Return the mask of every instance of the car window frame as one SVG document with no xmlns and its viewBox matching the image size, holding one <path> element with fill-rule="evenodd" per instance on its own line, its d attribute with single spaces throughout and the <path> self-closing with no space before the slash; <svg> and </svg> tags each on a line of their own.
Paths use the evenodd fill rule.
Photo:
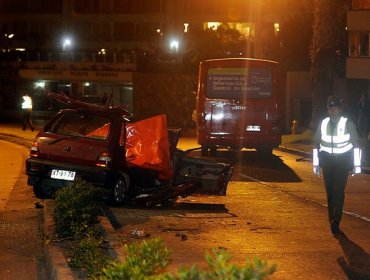
<svg viewBox="0 0 370 280">
<path fill-rule="evenodd" d="M 112 128 L 111 130 L 113 120 L 107 115 L 94 114 L 90 112 L 74 111 L 66 111 L 68 112 L 63 112 L 59 115 L 51 122 L 45 127 L 44 132 L 64 136 L 76 137 L 94 140 L 106 141 L 110 139 L 112 132 Z M 83 126 L 84 122 L 75 130 L 73 130 L 69 133 L 60 129 L 58 127 L 66 125 L 65 123 L 63 124 L 62 122 L 66 122 L 68 117 L 72 115 L 79 115 L 82 120 L 82 116 L 88 117 L 100 118 L 107 120 L 102 122 L 101 121 L 102 125 L 98 126 L 94 129 L 90 129 L 90 132 L 86 133 L 87 126 Z M 109 124 L 109 129 L 106 135 L 101 137 L 97 136 L 89 136 L 88 134 L 103 127 L 107 124 Z"/>
</svg>

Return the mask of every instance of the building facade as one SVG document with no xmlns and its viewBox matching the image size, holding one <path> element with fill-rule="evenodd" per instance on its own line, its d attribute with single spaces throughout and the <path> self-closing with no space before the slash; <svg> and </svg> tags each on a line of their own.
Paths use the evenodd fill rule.
<svg viewBox="0 0 370 280">
<path fill-rule="evenodd" d="M 166 61 L 172 63 L 176 55 L 183 55 L 190 48 L 187 39 L 191 34 L 208 29 L 216 29 L 223 24 L 237 30 L 246 38 L 247 44 L 240 55 L 258 58 L 266 58 L 265 45 L 267 40 L 277 35 L 280 27 L 279 23 L 290 14 L 305 11 L 312 12 L 312 1 L 278 0 L 122 0 L 0 0 L 0 54 L 1 58 L 0 91 L 0 108 L 8 110 L 17 108 L 17 99 L 22 87 L 27 87 L 34 92 L 40 111 L 48 106 L 48 100 L 42 97 L 45 90 L 62 91 L 76 98 L 97 100 L 106 93 L 113 95 L 113 104 L 127 103 L 128 109 L 133 110 L 134 94 L 134 72 L 145 70 L 145 66 L 140 68 L 140 61 L 148 59 L 154 47 L 169 55 Z"/>
<path fill-rule="evenodd" d="M 346 76 L 349 79 L 363 79 L 370 80 L 370 43 L 370 0 L 352 0 L 352 10 L 347 13 L 347 28 L 349 36 L 349 48 L 347 61 Z"/>
<path fill-rule="evenodd" d="M 0 0 L 0 29 L 3 41 L 2 48 L 6 47 L 11 48 L 17 47 L 29 50 L 64 51 L 69 50 L 92 51 L 99 51 L 103 49 L 109 52 L 118 52 L 124 50 L 144 49 L 159 36 L 174 37 L 182 37 L 184 33 L 201 28 L 216 28 L 221 23 L 229 23 L 233 27 L 239 30 L 253 41 L 257 35 L 263 37 L 262 33 L 271 32 L 276 32 L 278 28 L 277 24 L 291 13 L 297 12 L 297 9 L 311 9 L 307 1 L 281 0 L 142 0 L 57 0 L 53 1 L 43 0 Z M 70 38 L 70 42 L 66 46 L 65 38 Z"/>
<path fill-rule="evenodd" d="M 367 139 L 370 137 L 370 69 L 370 0 L 352 0 L 352 5 L 351 9 L 347 14 L 347 25 L 349 41 L 349 45 L 348 56 L 346 62 L 346 77 L 349 82 L 355 84 L 351 94 L 356 96 L 355 113 L 357 123 L 357 127 L 360 137 Z"/>
</svg>

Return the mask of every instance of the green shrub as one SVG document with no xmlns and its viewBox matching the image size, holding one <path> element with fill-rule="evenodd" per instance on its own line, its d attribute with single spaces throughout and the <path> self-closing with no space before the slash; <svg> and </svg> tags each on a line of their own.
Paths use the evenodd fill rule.
<svg viewBox="0 0 370 280">
<path fill-rule="evenodd" d="M 105 253 L 104 246 L 104 242 L 102 238 L 98 238 L 90 235 L 86 235 L 86 236 L 78 241 L 72 248 L 70 252 L 69 264 L 71 268 L 79 271 L 80 273 L 85 274 L 89 277 L 93 277 L 94 276 L 111 262 L 113 260 Z"/>
<path fill-rule="evenodd" d="M 230 263 L 232 256 L 227 251 L 214 249 L 212 254 L 207 254 L 206 258 L 208 265 L 208 270 L 200 270 L 194 265 L 190 268 L 180 268 L 176 275 L 170 273 L 154 278 L 157 280 L 205 280 L 211 279 L 218 280 L 260 280 L 268 278 L 275 270 L 275 265 L 268 266 L 267 262 L 255 258 L 254 260 L 247 259 L 245 266 L 240 267 Z"/>
<path fill-rule="evenodd" d="M 141 243 L 134 243 L 129 245 L 125 245 L 125 250 L 127 253 L 124 263 L 114 262 L 102 271 L 102 275 L 98 279 L 127 279 L 134 280 L 149 279 L 150 276 L 162 273 L 168 264 L 168 259 L 170 252 L 163 244 L 163 240 L 157 238 L 146 241 L 145 240 Z"/>
<path fill-rule="evenodd" d="M 72 237 L 86 233 L 86 231 L 98 222 L 98 217 L 102 212 L 102 196 L 100 191 L 89 183 L 78 178 L 72 185 L 62 188 L 56 192 L 55 203 L 54 217 L 56 228 L 56 232 L 61 238 Z"/>
<path fill-rule="evenodd" d="M 126 247 L 127 256 L 124 263 L 119 263 L 115 262 L 104 269 L 98 279 L 103 280 L 109 279 L 112 280 L 119 279 L 142 280 L 214 280 L 260 280 L 268 278 L 276 270 L 274 265 L 269 266 L 266 262 L 257 259 L 251 260 L 247 259 L 245 266 L 239 267 L 230 263 L 232 257 L 226 250 L 213 250 L 211 254 L 207 254 L 206 258 L 208 265 L 208 270 L 203 270 L 198 268 L 194 265 L 189 268 L 181 268 L 174 274 L 163 272 L 168 264 L 169 251 L 164 247 L 162 239 L 152 239 L 154 240 L 145 241 L 141 244 L 132 244 Z"/>
</svg>

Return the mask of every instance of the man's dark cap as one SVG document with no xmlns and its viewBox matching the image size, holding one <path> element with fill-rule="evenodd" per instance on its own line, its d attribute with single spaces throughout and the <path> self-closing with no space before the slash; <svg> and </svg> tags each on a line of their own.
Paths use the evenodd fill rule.
<svg viewBox="0 0 370 280">
<path fill-rule="evenodd" d="M 333 107 L 341 107 L 342 104 L 344 100 L 340 96 L 336 95 L 332 95 L 328 97 L 327 102 L 327 106 L 328 108 Z"/>
</svg>

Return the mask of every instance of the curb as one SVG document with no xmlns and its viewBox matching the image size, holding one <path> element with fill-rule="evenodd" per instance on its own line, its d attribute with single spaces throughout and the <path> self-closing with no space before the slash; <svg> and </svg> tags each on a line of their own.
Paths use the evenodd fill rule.
<svg viewBox="0 0 370 280">
<path fill-rule="evenodd" d="M 47 269 L 48 279 L 55 280 L 71 280 L 75 278 L 64 256 L 62 248 L 54 244 L 54 241 L 50 241 L 46 240 L 44 243 L 44 252 Z M 44 203 L 44 237 L 48 239 L 52 236 L 54 236 L 55 230 L 55 226 L 54 221 L 51 210 L 54 206 L 54 201 L 45 198 Z"/>
<path fill-rule="evenodd" d="M 284 146 L 280 146 L 276 149 L 284 152 L 288 152 L 292 154 L 300 156 L 304 158 L 306 158 L 310 160 L 312 159 L 312 153 L 303 151 L 301 150 L 296 150 L 298 149 L 289 148 Z"/>
<path fill-rule="evenodd" d="M 28 140 L 23 138 L 12 135 L 9 135 L 0 133 L 0 140 L 2 140 L 15 143 L 19 145 L 25 146 L 26 148 L 30 148 L 33 142 L 32 140 Z"/>
<path fill-rule="evenodd" d="M 55 225 L 52 210 L 54 207 L 54 200 L 48 199 L 44 199 L 44 237 L 49 240 L 44 242 L 44 252 L 48 277 L 51 280 L 69 280 L 78 279 L 72 271 L 65 258 L 63 249 L 57 245 L 54 241 L 50 241 L 50 238 L 55 235 Z M 104 216 L 99 217 L 99 222 L 103 229 L 105 237 L 109 244 L 108 253 L 112 258 L 120 262 L 124 262 L 124 252 L 122 244 L 116 232 L 108 218 Z"/>
<path fill-rule="evenodd" d="M 124 252 L 122 244 L 122 242 L 119 237 L 116 231 L 109 220 L 106 216 L 102 216 L 100 217 L 99 218 L 99 222 L 102 227 L 104 231 L 105 238 L 106 238 L 109 244 L 109 247 L 108 252 L 111 257 L 116 260 L 120 262 L 123 262 L 125 258 L 124 256 Z"/>
<path fill-rule="evenodd" d="M 297 159 L 297 161 L 300 161 L 306 159 L 310 161 L 312 161 L 312 153 L 290 148 L 284 146 L 280 146 L 276 149 L 278 150 L 292 154 L 303 157 L 301 159 Z M 361 174 L 370 174 L 370 166 L 363 166 L 361 167 L 362 171 Z"/>
<path fill-rule="evenodd" d="M 62 249 L 57 246 L 52 245 L 48 244 L 44 244 L 44 251 L 46 262 L 46 266 L 48 275 L 48 279 L 55 280 L 71 280 L 75 279 L 75 278 L 64 257 Z"/>
</svg>

